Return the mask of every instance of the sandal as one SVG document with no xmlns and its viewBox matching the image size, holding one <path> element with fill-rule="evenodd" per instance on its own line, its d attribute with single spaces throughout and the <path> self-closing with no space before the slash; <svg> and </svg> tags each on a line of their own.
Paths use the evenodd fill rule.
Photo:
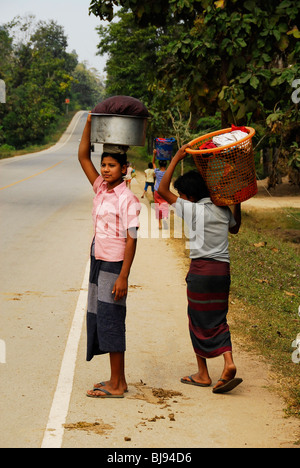
<svg viewBox="0 0 300 468">
<path fill-rule="evenodd" d="M 101 392 L 104 394 L 102 395 L 95 395 L 97 394 L 92 395 L 91 393 L 87 392 L 86 395 L 87 397 L 94 398 L 124 398 L 124 394 L 118 395 L 112 394 L 108 391 L 104 389 L 95 389 L 89 392 L 97 393 L 95 392 L 99 393 Z"/>
<path fill-rule="evenodd" d="M 223 379 L 219 379 L 218 382 L 223 382 L 223 385 L 213 389 L 213 393 L 222 394 L 222 393 L 226 393 L 232 390 L 242 383 L 243 381 L 242 379 L 238 378 L 233 378 L 235 379 L 227 380 Z"/>
</svg>

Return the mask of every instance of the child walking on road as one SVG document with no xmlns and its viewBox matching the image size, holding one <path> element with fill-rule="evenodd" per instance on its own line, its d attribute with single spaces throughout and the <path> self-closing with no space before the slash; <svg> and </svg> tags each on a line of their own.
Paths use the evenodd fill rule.
<svg viewBox="0 0 300 468">
<path fill-rule="evenodd" d="M 87 392 L 87 397 L 100 398 L 123 398 L 127 388 L 125 373 L 125 355 L 126 345 L 125 334 L 126 300 L 128 289 L 128 278 L 135 255 L 137 238 L 138 220 L 140 205 L 136 196 L 127 188 L 123 178 L 126 174 L 127 166 L 127 157 L 123 147 L 106 145 L 101 160 L 101 176 L 91 161 L 90 154 L 91 114 L 89 114 L 79 148 L 78 157 L 81 165 L 96 194 L 93 205 L 94 236 L 91 248 L 91 264 L 89 284 L 87 319 L 87 360 L 89 361 L 96 355 L 110 353 L 111 376 L 110 380 L 95 384 L 92 390 Z"/>
<path fill-rule="evenodd" d="M 228 303 L 230 284 L 230 262 L 228 250 L 228 233 L 237 234 L 241 224 L 241 210 L 240 205 L 236 205 L 233 212 L 227 207 L 219 207 L 214 205 L 209 197 L 209 193 L 202 177 L 198 172 L 192 171 L 182 176 L 175 182 L 174 186 L 179 194 L 179 198 L 170 191 L 170 183 L 176 166 L 186 155 L 187 144 L 176 153 L 159 186 L 159 194 L 170 204 L 174 206 L 179 217 L 183 218 L 189 228 L 190 238 L 190 252 L 191 264 L 187 279 L 188 313 L 190 334 L 198 366 L 198 372 L 194 375 L 188 376 L 181 379 L 181 383 L 203 387 L 209 387 L 212 383 L 207 366 L 207 359 L 223 355 L 224 359 L 224 369 L 220 379 L 213 388 L 213 393 L 225 393 L 233 389 L 243 381 L 235 377 L 237 370 L 233 360 L 231 339 L 229 327 L 227 323 Z"/>
<path fill-rule="evenodd" d="M 143 195 L 142 194 L 141 198 L 144 198 L 148 190 L 148 187 L 151 187 L 152 193 L 153 196 L 154 194 L 154 188 L 155 176 L 155 172 L 153 168 L 153 163 L 149 163 L 148 166 L 148 168 L 144 171 L 145 173 L 145 178 L 146 178 L 144 190 Z"/>
</svg>

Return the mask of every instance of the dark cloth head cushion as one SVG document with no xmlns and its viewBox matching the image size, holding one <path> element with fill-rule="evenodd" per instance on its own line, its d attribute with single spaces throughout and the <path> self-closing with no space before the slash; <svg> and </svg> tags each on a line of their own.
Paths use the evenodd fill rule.
<svg viewBox="0 0 300 468">
<path fill-rule="evenodd" d="M 127 96 L 115 96 L 105 100 L 97 105 L 92 111 L 92 113 L 101 114 L 105 114 L 128 115 L 133 116 L 148 117 L 149 113 L 147 109 L 143 103 L 137 99 Z"/>
</svg>

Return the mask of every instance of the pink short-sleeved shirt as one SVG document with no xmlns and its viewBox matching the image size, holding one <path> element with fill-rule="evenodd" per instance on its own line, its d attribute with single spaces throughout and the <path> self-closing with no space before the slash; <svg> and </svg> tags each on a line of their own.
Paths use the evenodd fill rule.
<svg viewBox="0 0 300 468">
<path fill-rule="evenodd" d="M 93 188 L 96 194 L 93 203 L 93 216 L 95 239 L 95 258 L 101 260 L 113 262 L 123 261 L 125 250 L 127 234 L 127 230 L 131 228 L 139 228 L 139 215 L 141 208 L 139 200 L 126 186 L 125 181 L 110 191 L 107 190 L 107 184 L 100 175 L 94 183 Z"/>
</svg>

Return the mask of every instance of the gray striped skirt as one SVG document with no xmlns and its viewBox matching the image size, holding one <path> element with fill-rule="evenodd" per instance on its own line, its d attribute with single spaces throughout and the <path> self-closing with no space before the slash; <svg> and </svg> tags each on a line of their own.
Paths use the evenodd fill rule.
<svg viewBox="0 0 300 468">
<path fill-rule="evenodd" d="M 89 283 L 87 315 L 87 361 L 89 361 L 96 355 L 114 352 L 125 352 L 126 348 L 125 328 L 126 310 L 126 297 L 115 303 L 114 296 L 112 293 L 113 287 L 120 273 L 123 262 L 109 262 L 95 259 L 94 252 L 94 241 L 91 250 L 91 259 Z"/>
</svg>

